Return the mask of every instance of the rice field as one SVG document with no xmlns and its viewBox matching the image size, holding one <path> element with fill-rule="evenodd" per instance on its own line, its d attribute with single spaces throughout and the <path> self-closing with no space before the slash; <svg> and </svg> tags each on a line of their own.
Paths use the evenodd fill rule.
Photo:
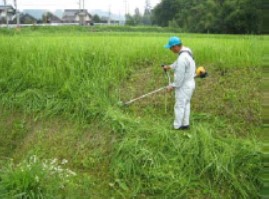
<svg viewBox="0 0 269 199">
<path fill-rule="evenodd" d="M 262 75 L 261 67 L 265 65 L 265 53 L 268 49 L 268 36 L 182 34 L 178 33 L 116 32 L 95 32 L 76 30 L 41 30 L 23 30 L 19 32 L 10 31 L 0 32 L 0 138 L 0 198 L 16 197 L 21 198 L 245 198 L 258 198 L 261 186 L 259 175 L 261 168 L 261 159 L 260 144 L 257 138 L 257 134 L 261 121 L 261 92 L 259 87 Z M 123 102 L 167 84 L 167 80 L 163 75 L 160 65 L 164 63 L 171 63 L 177 58 L 171 52 L 163 48 L 169 37 L 175 35 L 180 36 L 184 44 L 193 50 L 197 66 L 204 65 L 209 73 L 209 78 L 196 81 L 197 86 L 192 103 L 191 131 L 182 133 L 173 131 L 172 128 L 174 95 L 162 93 L 142 100 L 127 107 L 121 107 L 119 102 Z M 42 168 L 52 162 L 53 167 Z"/>
</svg>

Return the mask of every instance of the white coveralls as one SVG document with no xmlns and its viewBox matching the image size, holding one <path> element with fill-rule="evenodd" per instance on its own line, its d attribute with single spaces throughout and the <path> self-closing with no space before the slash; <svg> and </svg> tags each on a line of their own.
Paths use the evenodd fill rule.
<svg viewBox="0 0 269 199">
<path fill-rule="evenodd" d="M 180 52 L 179 53 L 178 59 L 171 65 L 170 66 L 174 71 L 174 81 L 171 85 L 175 88 L 175 103 L 174 110 L 175 114 L 174 127 L 176 129 L 180 128 L 182 126 L 188 126 L 189 124 L 190 112 L 190 103 L 193 92 L 195 88 L 195 79 L 194 81 L 196 67 L 194 59 L 187 52 L 183 52 L 180 54 L 181 51 L 189 51 L 191 53 L 192 53 L 190 49 L 186 47 L 183 46 Z"/>
</svg>

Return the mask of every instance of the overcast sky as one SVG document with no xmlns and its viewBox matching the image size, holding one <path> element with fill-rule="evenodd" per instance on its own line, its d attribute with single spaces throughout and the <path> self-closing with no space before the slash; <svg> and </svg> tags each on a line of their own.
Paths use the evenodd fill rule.
<svg viewBox="0 0 269 199">
<path fill-rule="evenodd" d="M 92 10 L 96 9 L 100 9 L 106 11 L 110 9 L 112 13 L 124 15 L 126 10 L 133 14 L 136 7 L 138 7 L 141 13 L 145 12 L 144 11 L 145 3 L 146 0 L 84 0 L 85 4 L 85 9 Z M 74 9 L 79 8 L 79 0 L 17 0 L 18 9 L 20 10 L 25 9 L 47 9 L 51 10 L 60 9 Z M 160 0 L 150 0 L 151 6 L 154 7 L 158 2 L 159 4 Z M 13 5 L 14 0 L 7 0 L 7 3 Z M 3 0 L 0 0 L 0 4 L 3 4 Z M 83 0 L 81 0 L 82 3 Z M 127 3 L 124 2 L 127 1 Z M 127 5 L 126 7 L 124 6 Z"/>
</svg>

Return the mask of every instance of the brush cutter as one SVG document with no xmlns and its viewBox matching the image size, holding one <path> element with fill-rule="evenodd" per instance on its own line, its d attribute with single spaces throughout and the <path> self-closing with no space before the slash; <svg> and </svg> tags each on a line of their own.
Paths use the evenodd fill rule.
<svg viewBox="0 0 269 199">
<path fill-rule="evenodd" d="M 165 87 L 162 87 L 158 89 L 155 90 L 143 95 L 131 100 L 124 103 L 124 105 L 128 105 L 136 101 L 144 98 L 151 95 L 159 92 L 166 89 L 167 87 L 168 86 L 163 86 Z M 164 74 L 166 74 L 166 75 L 168 79 L 169 84 L 167 85 L 170 85 L 171 81 L 170 74 L 163 68 Z M 163 64 L 160 66 L 162 67 L 166 66 Z"/>
<path fill-rule="evenodd" d="M 136 98 L 124 103 L 124 105 L 128 105 L 136 101 L 144 98 L 148 96 L 159 92 L 167 88 L 167 86 L 163 87 L 162 87 L 156 90 L 152 91 L 137 98 Z"/>
<path fill-rule="evenodd" d="M 143 95 L 128 101 L 122 104 L 127 105 L 128 105 L 136 101 L 144 98 L 151 95 L 159 92 L 166 89 L 168 87 L 166 86 L 160 88 Z M 206 72 L 204 67 L 201 66 L 197 68 L 195 78 L 203 78 L 207 77 L 208 73 Z M 169 73 L 166 69 L 164 69 L 165 64 L 162 64 L 161 67 L 163 67 L 164 73 L 167 75 L 169 83 L 168 85 L 172 84 L 171 83 L 171 79 Z"/>
</svg>

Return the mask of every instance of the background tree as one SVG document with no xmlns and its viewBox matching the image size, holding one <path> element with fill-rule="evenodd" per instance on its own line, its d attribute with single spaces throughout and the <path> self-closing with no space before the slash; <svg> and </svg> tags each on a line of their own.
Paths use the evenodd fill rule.
<svg viewBox="0 0 269 199">
<path fill-rule="evenodd" d="M 50 23 L 50 20 L 53 15 L 51 12 L 46 12 L 42 15 L 42 19 L 43 23 Z"/>
<path fill-rule="evenodd" d="M 152 24 L 151 19 L 151 9 L 152 9 L 151 7 L 150 0 L 146 0 L 145 3 L 145 8 L 143 17 L 142 21 L 144 25 L 150 25 Z"/>
<path fill-rule="evenodd" d="M 135 14 L 133 16 L 129 14 L 126 14 L 125 16 L 126 22 L 125 20 L 126 25 L 128 25 L 133 26 L 142 24 L 143 18 L 141 14 L 140 13 L 139 8 L 136 8 L 135 10 Z"/>
<path fill-rule="evenodd" d="M 130 15 L 131 14 L 126 14 L 125 17 L 125 24 L 127 25 L 134 26 L 135 24 L 134 19 L 135 18 Z"/>
<path fill-rule="evenodd" d="M 161 0 L 161 2 L 153 9 L 152 14 L 153 23 L 157 25 L 164 26 L 177 26 L 181 28 L 186 31 L 192 32 L 213 33 L 260 33 L 262 27 L 261 0 L 189 0 Z"/>
<path fill-rule="evenodd" d="M 261 11 L 259 8 L 259 0 L 254 1 L 252 0 L 226 0 L 223 4 L 220 17 L 223 19 L 223 24 L 224 28 L 223 33 L 259 33 L 261 28 L 260 26 L 261 24 Z"/>
<path fill-rule="evenodd" d="M 100 19 L 99 15 L 95 14 L 93 17 L 94 24 L 95 23 L 101 23 L 101 17 Z"/>
<path fill-rule="evenodd" d="M 180 5 L 178 0 L 163 0 L 158 4 L 157 4 L 155 8 L 153 10 L 153 23 L 157 25 L 164 26 L 168 26 L 169 22 L 169 21 L 174 19 L 176 14 L 180 11 Z"/>
<path fill-rule="evenodd" d="M 137 25 L 142 24 L 142 19 L 143 21 L 142 14 L 141 16 L 139 8 L 136 8 L 135 11 L 134 18 L 133 16 L 134 21 L 134 25 Z"/>
<path fill-rule="evenodd" d="M 260 9 L 261 19 L 261 23 L 259 25 L 261 32 L 262 33 L 268 34 L 269 32 L 269 28 L 268 24 L 269 20 L 269 16 L 268 11 L 269 7 L 268 0 L 260 0 L 258 4 L 258 8 Z"/>
</svg>

